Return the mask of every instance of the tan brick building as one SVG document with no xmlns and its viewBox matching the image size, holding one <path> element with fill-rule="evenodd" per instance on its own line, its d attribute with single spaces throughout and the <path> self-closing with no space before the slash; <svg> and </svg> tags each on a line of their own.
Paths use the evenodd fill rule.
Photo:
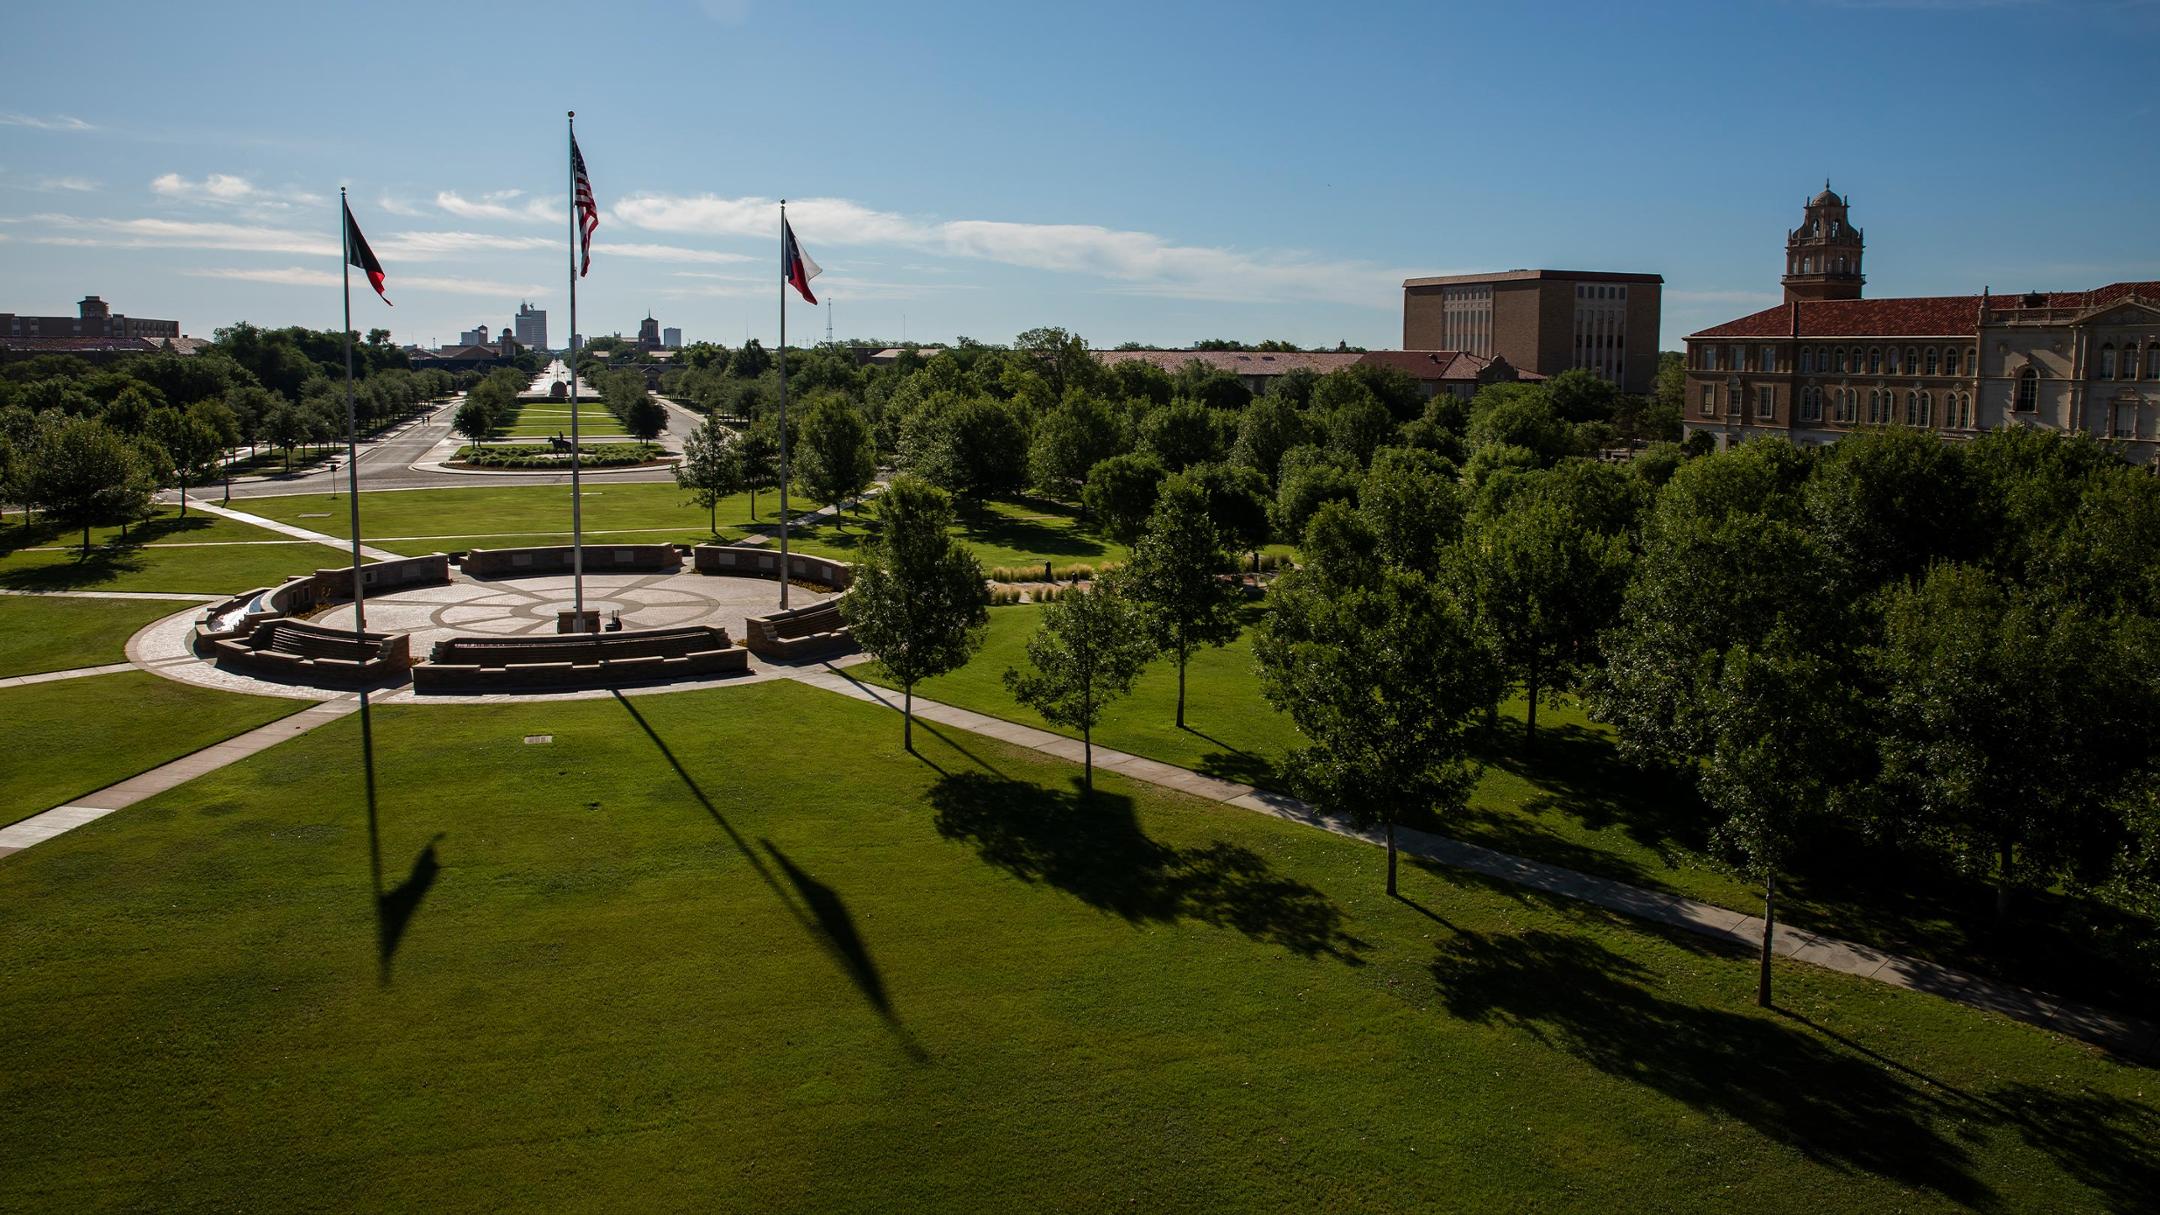
<svg viewBox="0 0 2160 1215">
<path fill-rule="evenodd" d="M 1893 425 L 1922 427 L 1955 439 L 2010 424 L 2086 433 L 2121 444 L 2123 455 L 2139 463 L 2160 463 L 2160 282 L 2119 282 L 2080 292 L 1861 299 L 1860 233 L 1846 222 L 1846 201 L 1827 190 L 1808 202 L 1802 227 L 1789 232 L 1785 303 L 1689 336 L 1685 427 L 1713 434 L 1723 447 L 1758 434 L 1782 434 L 1802 444 L 1826 443 L 1855 429 Z"/>
<path fill-rule="evenodd" d="M 1629 393 L 1648 394 L 1654 387 L 1658 356 L 1662 279 L 1659 275 L 1555 270 L 1514 270 L 1500 273 L 1416 278 L 1404 281 L 1404 349 L 1461 351 L 1484 358 L 1500 358 L 1518 369 L 1547 376 L 1578 368 L 1594 371 Z"/>
</svg>

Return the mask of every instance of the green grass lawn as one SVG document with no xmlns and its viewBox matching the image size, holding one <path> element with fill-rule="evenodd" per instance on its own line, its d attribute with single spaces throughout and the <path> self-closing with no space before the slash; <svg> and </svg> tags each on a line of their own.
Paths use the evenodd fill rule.
<svg viewBox="0 0 2160 1215">
<path fill-rule="evenodd" d="M 951 731 L 919 730 L 920 759 L 898 751 L 898 724 L 882 710 L 784 682 L 633 699 L 377 710 L 375 814 L 360 791 L 357 715 L 0 863 L 1 1206 L 17 1208 L 675 1208 L 889 1210 L 2131 1210 L 2160 1184 L 2154 1072 L 2111 1064 L 2052 1035 L 1944 1001 L 1783 964 L 1783 1013 L 1753 1008 L 1751 960 L 1447 872 L 1408 872 L 1403 902 L 1380 895 L 1380 852 L 1367 846 L 1106 776 L 1093 803 L 1076 800 L 1071 766 Z"/>
<path fill-rule="evenodd" d="M 1426 824 L 1439 831 L 1500 850 L 1754 913 L 1760 912 L 1760 890 L 1714 862 L 1708 850 L 1706 816 L 1686 782 L 1634 769 L 1619 759 L 1610 730 L 1573 706 L 1541 706 L 1537 744 L 1525 739 L 1520 698 L 1502 706 L 1501 725 L 1483 748 L 1487 766 L 1465 813 Z M 1838 849 L 1805 859 L 1781 886 L 1780 914 L 1797 925 L 2128 1010 L 2160 998 L 2160 978 L 2144 945 L 2155 933 L 2155 924 L 2092 899 L 2052 895 L 2038 899 L 2009 927 L 1995 924 L 1991 888 L 1967 876 L 1914 870 L 1903 858 L 1871 849 L 1864 841 L 1844 841 Z M 1266 703 L 1254 672 L 1249 636 L 1197 654 L 1188 665 L 1187 729 L 1175 726 L 1175 668 L 1165 660 L 1148 667 L 1128 699 L 1110 705 L 1093 735 L 1095 743 L 1251 784 L 1286 787 L 1280 764 L 1301 739 L 1290 719 Z M 984 646 L 968 666 L 917 686 L 917 695 L 1065 734 L 1013 700 L 1001 682 L 1005 669 L 1025 664 L 1025 645 L 1039 618 L 1036 607 L 993 607 Z M 891 683 L 873 663 L 851 671 L 869 682 Z"/>
<path fill-rule="evenodd" d="M 372 545 L 407 555 L 472 548 L 565 543 L 570 534 L 568 489 L 561 486 L 492 486 L 363 493 L 363 528 Z M 1126 550 L 1082 527 L 1073 508 L 1051 501 L 991 502 L 979 511 L 963 512 L 954 533 L 971 545 L 984 566 L 1123 561 Z M 618 542 L 695 543 L 713 539 L 707 515 L 672 483 L 599 482 L 584 492 L 583 525 L 590 532 Z M 341 537 L 350 534 L 341 501 L 326 493 L 249 498 L 237 508 Z M 843 560 L 855 559 L 874 525 L 865 512 L 851 512 L 844 523 L 790 528 L 790 549 Z M 756 531 L 772 533 L 779 511 L 778 494 L 768 491 L 759 493 L 753 520 L 749 495 L 737 495 L 718 504 L 721 538 L 734 541 Z M 791 493 L 790 511 L 798 514 L 822 505 Z"/>
<path fill-rule="evenodd" d="M 567 437 L 570 431 L 571 411 L 567 400 L 561 402 L 529 402 L 521 404 L 499 433 L 507 437 L 550 437 L 560 433 Z M 602 403 L 581 398 L 577 410 L 580 438 L 623 436 L 628 433 Z"/>
<path fill-rule="evenodd" d="M 188 608 L 184 602 L 0 595 L 0 678 L 124 662 L 126 640 L 143 626 Z"/>
<path fill-rule="evenodd" d="M 91 529 L 92 553 L 82 556 L 80 531 L 60 529 L 41 522 L 24 529 L 19 513 L 8 516 L 0 530 L 0 588 L 27 590 L 91 590 L 232 593 L 272 583 L 336 560 L 327 546 L 298 541 L 252 526 L 192 510 L 184 519 L 174 507 L 159 507 L 150 521 L 129 526 L 124 538 L 117 526 Z"/>
<path fill-rule="evenodd" d="M 6 761 L 0 764 L 0 826 L 52 808 L 306 707 L 309 701 L 232 694 L 176 682 L 143 672 L 124 672 L 0 690 L 0 722 L 7 723 Z"/>
</svg>

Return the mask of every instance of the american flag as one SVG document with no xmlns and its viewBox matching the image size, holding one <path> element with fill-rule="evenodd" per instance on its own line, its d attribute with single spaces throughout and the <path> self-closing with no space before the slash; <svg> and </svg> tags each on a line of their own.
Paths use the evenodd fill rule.
<svg viewBox="0 0 2160 1215">
<path fill-rule="evenodd" d="M 591 236 L 599 224 L 599 217 L 585 163 L 573 135 L 571 142 L 574 199 L 581 239 L 582 262 L 580 272 L 581 277 L 589 273 Z"/>
</svg>

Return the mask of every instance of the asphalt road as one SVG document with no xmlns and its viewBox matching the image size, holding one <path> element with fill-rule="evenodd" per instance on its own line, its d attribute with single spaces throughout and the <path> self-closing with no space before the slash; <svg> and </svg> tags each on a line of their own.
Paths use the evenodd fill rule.
<svg viewBox="0 0 2160 1215">
<path fill-rule="evenodd" d="M 431 488 L 471 488 L 512 485 L 567 485 L 568 472 L 458 472 L 412 467 L 417 463 L 437 461 L 448 453 L 436 448 L 457 440 L 449 425 L 458 402 L 454 400 L 435 407 L 430 413 L 359 446 L 359 478 L 361 491 Z M 328 468 L 234 480 L 231 487 L 232 499 L 329 492 L 345 486 L 344 459 L 340 457 Z M 667 399 L 659 398 L 668 412 L 668 424 L 660 441 L 678 449 L 683 439 L 703 422 L 700 416 Z M 586 481 L 643 482 L 672 482 L 670 466 L 648 468 L 582 471 Z M 545 392 L 549 383 L 566 373 L 560 360 L 536 380 L 535 391 Z M 195 492 L 195 497 L 212 497 L 222 493 L 221 485 Z M 580 382 L 582 400 L 588 388 Z"/>
</svg>

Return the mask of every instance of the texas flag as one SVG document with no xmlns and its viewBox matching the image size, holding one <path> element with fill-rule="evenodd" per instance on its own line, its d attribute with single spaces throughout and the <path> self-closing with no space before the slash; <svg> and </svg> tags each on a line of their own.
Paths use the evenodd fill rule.
<svg viewBox="0 0 2160 1215">
<path fill-rule="evenodd" d="M 783 219 L 783 280 L 794 286 L 805 301 L 814 305 L 818 302 L 810 290 L 809 281 L 821 274 L 821 268 L 801 250 L 789 224 Z"/>
</svg>

